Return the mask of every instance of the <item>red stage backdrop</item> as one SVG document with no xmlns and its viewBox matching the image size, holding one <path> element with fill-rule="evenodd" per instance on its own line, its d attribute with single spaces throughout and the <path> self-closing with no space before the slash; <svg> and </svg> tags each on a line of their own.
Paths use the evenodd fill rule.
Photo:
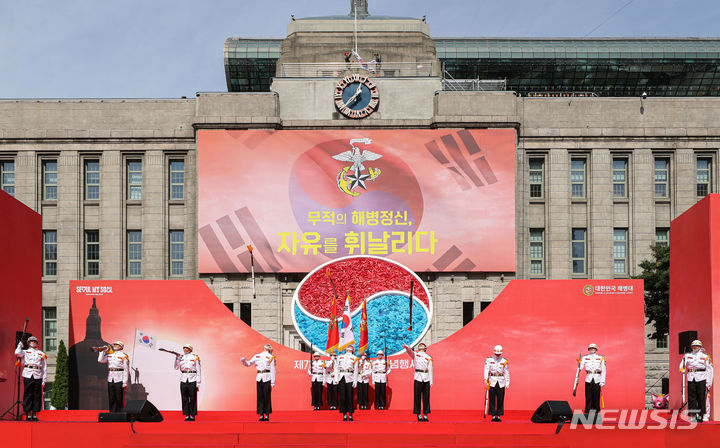
<svg viewBox="0 0 720 448">
<path fill-rule="evenodd" d="M 670 407 L 677 410 L 681 404 L 681 376 L 679 366 L 681 359 L 678 336 L 681 332 L 695 330 L 711 358 L 716 361 L 720 355 L 720 194 L 710 194 L 671 222 L 670 305 L 669 351 L 670 355 Z M 720 398 L 715 392 L 716 385 L 711 391 L 711 419 L 716 421 L 716 411 L 720 405 Z"/>
<path fill-rule="evenodd" d="M 571 394 L 578 353 L 591 342 L 597 343 L 608 362 L 607 387 L 603 390 L 607 408 L 644 408 L 644 325 L 642 280 L 568 280 L 564 281 L 516 280 L 509 283 L 491 306 L 464 328 L 428 349 L 435 362 L 435 385 L 432 391 L 432 409 L 482 409 L 484 393 L 482 378 L 485 359 L 495 344 L 503 344 L 511 372 L 511 386 L 506 399 L 507 409 L 533 410 L 544 400 L 569 400 L 575 409 L 583 407 L 583 385 L 576 399 Z M 85 352 L 86 327 L 97 320 L 87 318 L 94 301 L 102 321 L 102 340 L 122 339 L 131 354 L 135 328 L 154 338 L 158 346 L 179 351 L 182 344 L 191 343 L 203 362 L 204 382 L 200 394 L 200 410 L 253 410 L 255 406 L 254 369 L 241 366 L 240 358 L 260 351 L 267 341 L 274 346 L 278 364 L 277 384 L 273 392 L 273 409 L 278 410 L 310 409 L 307 354 L 274 343 L 247 326 L 229 311 L 201 281 L 73 281 L 71 285 L 71 343 Z M 179 409 L 179 374 L 172 369 L 173 356 L 136 344 L 133 364 L 139 371 L 139 382 L 131 386 L 135 394 L 143 394 L 161 409 Z M 391 409 L 410 409 L 412 405 L 412 371 L 405 355 L 390 358 L 396 367 L 390 375 Z M 80 394 L 107 394 L 104 384 L 80 383 Z"/>
<path fill-rule="evenodd" d="M 198 130 L 199 234 L 199 272 L 250 272 L 249 244 L 255 247 L 255 270 L 262 272 L 308 272 L 324 262 L 347 255 L 372 255 L 388 257 L 416 271 L 515 271 L 515 131 L 511 129 L 473 130 L 291 130 L 281 131 L 255 130 Z"/>
<path fill-rule="evenodd" d="M 3 413 L 15 400 L 15 332 L 23 329 L 25 319 L 30 318 L 27 330 L 42 341 L 42 293 L 41 289 L 42 263 L 42 237 L 41 216 L 0 189 L 0 406 Z"/>
</svg>

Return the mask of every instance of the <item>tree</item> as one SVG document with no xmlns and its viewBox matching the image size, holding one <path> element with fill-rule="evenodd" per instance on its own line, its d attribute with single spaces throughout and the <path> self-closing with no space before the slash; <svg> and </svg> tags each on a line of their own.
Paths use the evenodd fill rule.
<svg viewBox="0 0 720 448">
<path fill-rule="evenodd" d="M 55 378 L 51 394 L 51 405 L 57 409 L 65 409 L 68 401 L 68 385 L 69 377 L 68 354 L 63 340 L 61 340 L 58 347 Z"/>
<path fill-rule="evenodd" d="M 643 269 L 642 273 L 634 278 L 643 279 L 645 291 L 645 309 L 646 323 L 654 325 L 655 331 L 648 335 L 651 339 L 659 340 L 665 338 L 665 335 L 669 333 L 669 278 L 670 250 L 669 246 L 657 244 L 651 247 L 652 253 L 652 259 L 643 261 L 638 265 Z"/>
</svg>

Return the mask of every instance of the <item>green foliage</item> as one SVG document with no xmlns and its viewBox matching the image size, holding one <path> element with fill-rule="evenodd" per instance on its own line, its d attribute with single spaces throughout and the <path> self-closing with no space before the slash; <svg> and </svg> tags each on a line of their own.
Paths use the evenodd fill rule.
<svg viewBox="0 0 720 448">
<path fill-rule="evenodd" d="M 68 355 L 66 347 L 63 340 L 61 340 L 58 347 L 56 369 L 55 378 L 51 395 L 51 405 L 57 409 L 65 409 L 68 401 L 68 388 L 69 376 Z"/>
<path fill-rule="evenodd" d="M 665 337 L 665 334 L 669 333 L 669 276 L 670 254 L 669 246 L 663 245 L 655 245 L 651 246 L 652 254 L 652 259 L 642 261 L 639 265 L 643 270 L 639 276 L 633 278 L 644 279 L 645 297 L 645 314 L 648 324 L 652 323 L 655 327 L 655 331 L 648 335 L 651 339 L 659 340 Z"/>
</svg>

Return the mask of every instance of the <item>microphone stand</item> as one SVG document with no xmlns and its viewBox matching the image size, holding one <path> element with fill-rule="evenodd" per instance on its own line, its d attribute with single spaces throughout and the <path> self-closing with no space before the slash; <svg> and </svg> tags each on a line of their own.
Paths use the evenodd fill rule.
<svg viewBox="0 0 720 448">
<path fill-rule="evenodd" d="M 20 407 L 22 403 L 20 399 L 21 376 L 22 368 L 22 363 L 19 363 L 16 367 L 16 401 L 0 416 L 0 420 L 4 418 L 6 414 L 12 413 L 14 407 L 15 409 L 14 415 L 16 420 L 21 420 Z M 29 320 L 29 318 L 26 318 L 22 334 L 20 338 L 20 343 L 23 340 Z"/>
</svg>

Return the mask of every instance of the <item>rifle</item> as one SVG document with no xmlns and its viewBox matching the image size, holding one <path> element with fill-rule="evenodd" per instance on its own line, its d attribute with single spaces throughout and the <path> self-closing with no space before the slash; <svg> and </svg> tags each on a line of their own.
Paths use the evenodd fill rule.
<svg viewBox="0 0 720 448">
<path fill-rule="evenodd" d="M 577 396 L 576 395 L 577 387 L 579 382 L 579 378 L 580 368 L 582 357 L 581 353 L 580 352 L 578 360 L 578 364 L 575 377 L 573 389 L 573 397 Z"/>
<path fill-rule="evenodd" d="M 484 411 L 483 418 L 487 418 L 487 412 L 489 401 L 489 387 L 490 389 L 489 382 L 489 377 L 487 381 L 486 379 L 486 388 L 484 406 Z"/>
<path fill-rule="evenodd" d="M 384 369 L 386 383 L 386 385 L 388 381 L 387 374 L 388 356 L 387 349 L 387 344 L 385 339 L 384 344 L 384 356 L 385 360 Z"/>
<path fill-rule="evenodd" d="M 686 365 L 686 358 L 684 353 L 683 357 L 681 373 L 682 371 L 682 400 L 681 409 L 685 406 L 686 402 L 686 370 L 687 372 Z"/>
<path fill-rule="evenodd" d="M 160 351 L 166 352 L 172 354 L 176 356 L 182 356 L 181 354 L 171 350 L 169 350 L 162 348 L 158 348 L 159 352 Z"/>
<path fill-rule="evenodd" d="M 311 342 L 311 347 L 309 359 L 309 368 L 312 376 L 313 370 L 313 362 L 312 357 L 314 349 L 313 350 L 313 345 Z"/>
</svg>

